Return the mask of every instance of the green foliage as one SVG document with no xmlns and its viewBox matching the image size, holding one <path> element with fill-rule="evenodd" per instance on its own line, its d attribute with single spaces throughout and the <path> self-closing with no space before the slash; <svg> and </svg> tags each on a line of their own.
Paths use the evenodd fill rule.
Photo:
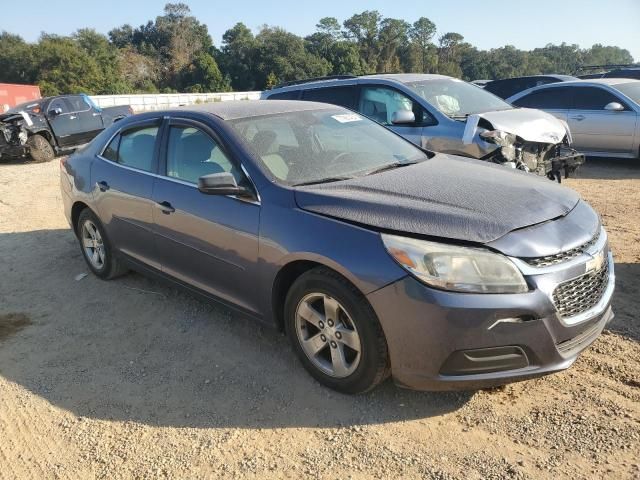
<svg viewBox="0 0 640 480">
<path fill-rule="evenodd" d="M 581 65 L 634 62 L 628 50 L 614 46 L 594 45 L 586 50 L 566 43 L 524 51 L 509 45 L 489 50 L 480 50 L 466 42 L 461 34 L 449 31 L 436 37 L 436 25 L 424 16 L 411 23 L 401 19 L 385 18 L 376 10 L 360 12 L 341 22 L 332 16 L 319 19 L 315 31 L 304 39 L 279 27 L 263 26 L 255 35 L 244 23 L 238 23 L 224 33 L 221 48 L 215 48 L 206 26 L 198 21 L 185 3 L 167 3 L 162 14 L 137 27 L 127 24 L 114 28 L 105 36 L 91 29 L 81 29 L 67 37 L 43 34 L 36 44 L 27 43 L 21 37 L 5 32 L 0 33 L 0 82 L 39 84 L 44 95 L 84 92 L 94 94 L 161 92 L 211 92 L 235 90 L 243 91 L 269 88 L 281 82 L 331 74 L 361 74 L 383 72 L 412 72 L 439 73 L 471 80 L 549 73 L 574 73 Z"/>
</svg>

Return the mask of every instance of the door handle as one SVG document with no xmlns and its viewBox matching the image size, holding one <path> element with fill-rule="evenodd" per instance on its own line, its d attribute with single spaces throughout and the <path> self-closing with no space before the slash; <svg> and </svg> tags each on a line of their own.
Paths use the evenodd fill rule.
<svg viewBox="0 0 640 480">
<path fill-rule="evenodd" d="M 166 201 L 162 201 L 164 202 L 160 202 L 156 203 L 156 207 L 160 209 L 164 214 L 170 214 L 174 212 L 175 212 L 175 208 L 168 202 Z"/>
<path fill-rule="evenodd" d="M 110 189 L 110 187 L 106 181 L 99 181 L 101 182 L 97 182 L 96 185 L 100 190 L 100 191 L 105 192 Z"/>
<path fill-rule="evenodd" d="M 69 118 L 71 120 L 75 119 L 78 117 L 74 115 L 70 115 Z"/>
<path fill-rule="evenodd" d="M 576 115 L 576 116 L 569 117 L 574 120 L 581 121 L 585 119 L 586 117 L 583 115 Z"/>
<path fill-rule="evenodd" d="M 101 114 L 96 112 L 95 112 L 91 115 L 93 116 L 96 117 L 94 116 L 98 116 Z"/>
</svg>

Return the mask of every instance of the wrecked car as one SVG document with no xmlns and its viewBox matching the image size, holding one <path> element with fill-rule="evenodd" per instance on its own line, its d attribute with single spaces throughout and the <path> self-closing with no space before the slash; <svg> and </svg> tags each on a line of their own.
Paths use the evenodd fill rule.
<svg viewBox="0 0 640 480">
<path fill-rule="evenodd" d="M 132 269 L 159 276 L 285 331 L 305 368 L 321 383 L 342 392 L 359 393 L 375 387 L 389 375 L 401 386 L 423 390 L 484 388 L 548 374 L 568 368 L 612 320 L 611 300 L 615 286 L 614 264 L 605 231 L 596 212 L 572 190 L 536 176 L 458 156 L 427 152 L 358 113 L 331 105 L 306 102 L 264 101 L 230 101 L 141 114 L 117 122 L 82 150 L 61 161 L 60 180 L 65 213 L 89 269 L 99 278 L 112 279 Z M 254 342 L 238 342 L 237 348 L 253 348 Z"/>
<path fill-rule="evenodd" d="M 544 112 L 533 109 L 517 109 L 491 93 L 458 79 L 441 75 L 421 74 L 382 74 L 366 76 L 337 76 L 287 83 L 263 93 L 263 99 L 305 100 L 335 104 L 354 110 L 378 122 L 427 150 L 470 157 L 530 172 L 560 181 L 563 175 L 568 176 L 584 162 L 584 156 L 571 149 L 571 135 L 567 124 Z"/>
<path fill-rule="evenodd" d="M 107 127 L 119 120 L 134 113 L 130 106 L 118 106 L 100 109 L 86 94 L 49 97 L 21 104 L 0 115 L 0 160 L 32 156 L 33 160 L 41 162 L 53 159 L 56 155 L 70 152 L 87 143 Z"/>
</svg>

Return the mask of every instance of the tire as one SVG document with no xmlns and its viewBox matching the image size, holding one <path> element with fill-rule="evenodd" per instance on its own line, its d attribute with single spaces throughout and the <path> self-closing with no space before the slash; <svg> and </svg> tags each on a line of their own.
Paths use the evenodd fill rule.
<svg viewBox="0 0 640 480">
<path fill-rule="evenodd" d="M 26 143 L 30 148 L 30 152 L 32 159 L 36 162 L 47 162 L 53 160 L 55 157 L 55 153 L 52 146 L 44 136 L 36 134 L 28 138 Z"/>
<path fill-rule="evenodd" d="M 96 215 L 87 208 L 80 213 L 76 227 L 76 234 L 85 260 L 90 270 L 98 277 L 106 280 L 115 278 L 127 272 L 127 268 L 123 265 L 122 261 L 118 258 L 107 237 L 104 228 Z"/>
<path fill-rule="evenodd" d="M 322 384 L 341 393 L 356 394 L 371 390 L 388 377 L 390 372 L 387 343 L 376 315 L 366 298 L 346 279 L 328 268 L 318 267 L 303 274 L 292 284 L 285 301 L 285 329 L 294 350 L 309 373 Z"/>
</svg>

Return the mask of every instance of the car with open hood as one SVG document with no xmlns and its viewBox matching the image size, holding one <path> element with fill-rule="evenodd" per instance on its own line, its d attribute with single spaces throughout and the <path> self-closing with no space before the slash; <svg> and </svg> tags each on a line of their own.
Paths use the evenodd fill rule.
<svg viewBox="0 0 640 480">
<path fill-rule="evenodd" d="M 423 74 L 379 74 L 381 75 L 327 77 L 287 83 L 263 93 L 263 99 L 301 100 L 330 103 L 354 110 L 393 130 L 420 147 L 437 152 L 465 156 L 531 172 L 560 181 L 563 175 L 567 176 L 584 163 L 584 156 L 571 149 L 571 135 L 566 123 L 543 111 L 532 109 L 517 109 L 500 98 L 476 86 L 458 79 L 441 75 Z"/>
<path fill-rule="evenodd" d="M 391 375 L 397 384 L 416 389 L 475 389 L 539 376 L 568 368 L 613 317 L 610 304 L 614 286 L 614 266 L 605 231 L 596 212 L 572 190 L 527 173 L 456 156 L 427 152 L 360 114 L 335 106 L 310 102 L 260 101 L 219 103 L 141 114 L 121 120 L 100 134 L 88 147 L 61 161 L 61 187 L 64 209 L 89 269 L 103 280 L 113 278 L 131 269 L 158 276 L 285 331 L 302 364 L 323 384 L 348 394 L 367 391 Z"/>
</svg>

